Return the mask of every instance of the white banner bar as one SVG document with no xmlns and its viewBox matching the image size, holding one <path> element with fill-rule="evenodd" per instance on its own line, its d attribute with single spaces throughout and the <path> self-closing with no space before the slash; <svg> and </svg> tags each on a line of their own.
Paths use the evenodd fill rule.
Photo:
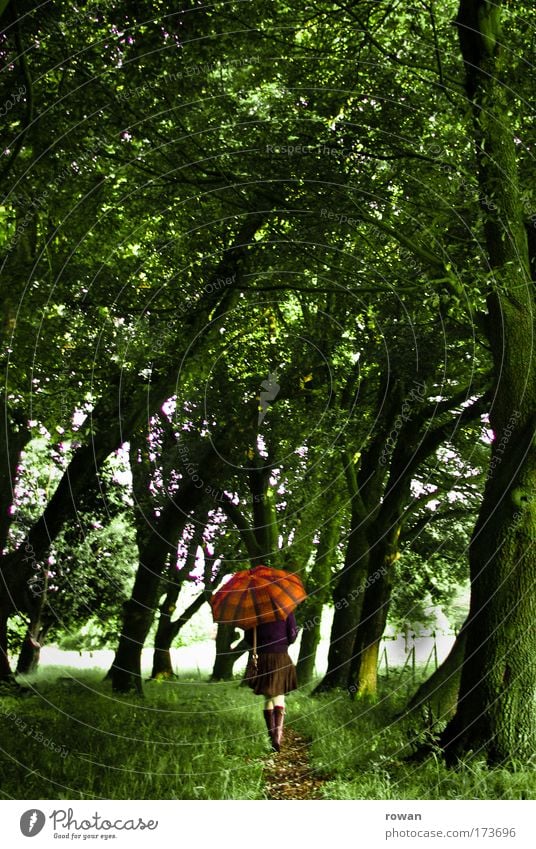
<svg viewBox="0 0 536 849">
<path fill-rule="evenodd" d="M 9 849 L 32 846 L 36 849 L 73 843 L 126 848 L 132 846 L 155 847 L 214 847 L 218 849 L 235 849 L 250 846 L 256 849 L 273 849 L 274 845 L 327 849 L 343 844 L 350 849 L 375 849 L 379 847 L 442 847 L 454 849 L 501 846 L 516 849 L 536 849 L 536 801 L 305 801 L 301 802 L 253 801 L 38 801 L 1 801 L 2 845 Z"/>
</svg>

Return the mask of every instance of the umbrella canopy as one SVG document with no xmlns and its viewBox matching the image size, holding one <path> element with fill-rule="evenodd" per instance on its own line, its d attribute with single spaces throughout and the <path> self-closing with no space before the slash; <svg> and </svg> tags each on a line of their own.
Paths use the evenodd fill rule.
<svg viewBox="0 0 536 849">
<path fill-rule="evenodd" d="M 288 616 L 307 595 L 299 575 L 261 565 L 234 574 L 229 581 L 214 594 L 210 600 L 214 621 L 233 624 L 244 629 L 248 629 L 260 624 L 286 619 Z"/>
</svg>

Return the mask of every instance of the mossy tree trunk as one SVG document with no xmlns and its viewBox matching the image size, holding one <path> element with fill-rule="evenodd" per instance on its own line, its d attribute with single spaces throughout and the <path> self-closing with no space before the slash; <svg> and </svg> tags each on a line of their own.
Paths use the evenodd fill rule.
<svg viewBox="0 0 536 849">
<path fill-rule="evenodd" d="M 7 633 L 8 619 L 7 615 L 0 615 L 0 682 L 8 680 L 13 677 L 8 656 L 8 635 Z"/>
<path fill-rule="evenodd" d="M 355 641 L 363 607 L 366 584 L 370 566 L 370 548 L 369 529 L 376 520 L 380 510 L 389 469 L 386 449 L 392 428 L 403 407 L 404 399 L 403 382 L 396 379 L 392 371 L 388 369 L 379 383 L 378 393 L 377 428 L 367 448 L 353 458 L 347 452 L 344 457 L 344 466 L 351 502 L 351 523 L 346 550 L 344 567 L 337 582 L 333 595 L 335 609 L 331 631 L 327 672 L 315 691 L 320 692 L 334 688 L 347 688 L 354 651 Z"/>
<path fill-rule="evenodd" d="M 344 566 L 333 592 L 335 610 L 331 629 L 327 668 L 324 677 L 314 692 L 323 692 L 336 688 L 346 688 L 352 653 L 364 595 L 364 586 L 368 572 L 369 551 L 365 516 L 354 500 L 351 518 L 351 526 L 346 548 Z"/>
<path fill-rule="evenodd" d="M 423 682 L 409 702 L 405 710 L 404 715 L 420 713 L 432 730 L 434 725 L 452 718 L 456 711 L 462 668 L 465 654 L 466 636 L 465 625 L 457 635 L 454 643 L 448 655 L 431 676 Z"/>
<path fill-rule="evenodd" d="M 441 737 L 449 763 L 471 750 L 485 754 L 491 763 L 531 758 L 536 752 L 536 711 L 533 697 L 536 690 L 536 496 L 536 364 L 534 356 L 534 293 L 518 179 L 511 98 L 506 80 L 511 56 L 507 45 L 501 47 L 501 5 L 477 0 L 461 0 L 457 22 L 461 49 L 466 69 L 466 88 L 471 107 L 481 195 L 494 203 L 483 204 L 482 211 L 491 276 L 488 297 L 488 336 L 494 359 L 495 383 L 490 423 L 494 433 L 490 471 L 470 548 L 471 598 L 457 712 Z"/>
<path fill-rule="evenodd" d="M 376 698 L 378 681 L 377 672 L 380 643 L 386 627 L 394 578 L 394 566 L 399 557 L 399 540 L 407 509 L 411 499 L 411 483 L 416 470 L 444 442 L 455 427 L 460 428 L 475 420 L 486 410 L 488 401 L 486 394 L 464 407 L 461 413 L 450 414 L 466 393 L 466 388 L 445 401 L 443 410 L 449 417 L 432 428 L 426 406 L 422 410 L 416 409 L 406 417 L 404 425 L 400 427 L 399 437 L 390 461 L 388 478 L 375 520 L 370 523 L 368 531 L 369 551 L 369 571 L 365 584 L 365 596 L 353 648 L 347 683 L 350 694 L 357 697 Z"/>
<path fill-rule="evenodd" d="M 29 623 L 27 632 L 23 641 L 17 662 L 16 670 L 17 674 L 29 674 L 36 671 L 39 665 L 41 649 L 47 634 L 52 624 L 52 620 L 46 621 L 44 614 L 46 609 L 47 581 L 45 576 L 44 583 L 40 588 L 40 594 L 36 601 L 36 605 L 32 616 Z"/>
<path fill-rule="evenodd" d="M 381 535 L 375 546 L 371 548 L 371 562 L 359 625 L 357 629 L 348 679 L 349 692 L 357 697 L 375 699 L 377 695 L 377 672 L 380 643 L 386 626 L 391 596 L 393 577 L 393 565 L 399 555 L 398 546 L 400 526 L 396 525 L 387 532 Z M 379 567 L 373 571 L 374 566 Z"/>
<path fill-rule="evenodd" d="M 155 649 L 153 657 L 152 679 L 176 677 L 172 666 L 170 650 L 173 642 L 177 637 L 180 631 L 209 598 L 211 593 L 217 584 L 217 580 L 212 584 L 205 583 L 205 588 L 175 621 L 164 619 L 162 628 L 155 638 Z"/>
<path fill-rule="evenodd" d="M 337 548 L 341 531 L 341 516 L 338 511 L 339 503 L 335 498 L 335 503 L 331 504 L 327 520 L 321 530 L 314 565 L 308 578 L 306 588 L 309 596 L 300 608 L 300 619 L 302 623 L 302 628 L 299 657 L 297 663 L 297 672 L 298 682 L 301 686 L 310 682 L 314 675 L 315 662 L 318 645 L 320 641 L 320 629 L 322 614 L 331 580 L 332 571 L 337 559 Z"/>
</svg>

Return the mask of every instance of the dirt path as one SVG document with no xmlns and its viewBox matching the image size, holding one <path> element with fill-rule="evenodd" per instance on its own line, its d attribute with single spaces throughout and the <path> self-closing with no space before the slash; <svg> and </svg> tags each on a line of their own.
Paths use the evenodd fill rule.
<svg viewBox="0 0 536 849">
<path fill-rule="evenodd" d="M 317 776 L 312 772 L 309 760 L 309 742 L 303 737 L 290 728 L 285 729 L 280 753 L 275 753 L 266 760 L 265 785 L 268 800 L 298 800 L 317 799 L 321 798 L 321 789 L 326 780 Z"/>
</svg>

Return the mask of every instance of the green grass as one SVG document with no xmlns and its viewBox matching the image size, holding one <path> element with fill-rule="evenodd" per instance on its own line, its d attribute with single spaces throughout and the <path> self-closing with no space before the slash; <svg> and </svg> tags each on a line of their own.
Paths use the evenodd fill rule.
<svg viewBox="0 0 536 849">
<path fill-rule="evenodd" d="M 311 763 L 321 776 L 329 776 L 324 788 L 324 798 L 341 800 L 356 799 L 536 799 L 536 764 L 514 763 L 511 769 L 488 768 L 481 757 L 468 758 L 455 769 L 447 769 L 439 752 L 433 752 L 426 760 L 419 762 L 408 760 L 422 736 L 422 730 L 415 722 L 396 718 L 408 698 L 408 676 L 391 675 L 388 685 L 383 681 L 380 687 L 380 697 L 375 704 L 351 702 L 344 691 L 312 697 L 300 692 L 293 702 L 296 730 L 311 739 Z"/>
<path fill-rule="evenodd" d="M 33 679 L 38 694 L 27 699 L 1 698 L 0 707 L 2 797 L 18 799 L 265 799 L 264 776 L 269 749 L 262 714 L 262 701 L 236 682 L 209 684 L 199 676 L 166 683 L 145 683 L 145 698 L 113 695 L 110 684 L 103 682 L 103 670 L 83 671 L 50 668 Z M 310 687 L 288 697 L 287 724 L 311 741 L 310 754 L 312 768 L 325 779 L 323 795 L 327 799 L 536 799 L 536 773 L 530 764 L 514 764 L 513 770 L 489 769 L 479 759 L 469 760 L 455 770 L 447 770 L 437 753 L 420 763 L 407 761 L 415 728 L 395 718 L 408 695 L 408 680 L 392 675 L 376 705 L 351 702 L 344 691 L 310 697 Z M 72 683 L 58 680 L 60 676 L 74 676 Z"/>
<path fill-rule="evenodd" d="M 103 683 L 103 670 L 77 672 L 73 670 L 57 669 L 35 679 L 38 695 L 27 698 L 2 698 L 0 706 L 2 794 L 4 798 L 40 799 L 256 799 L 263 798 L 263 766 L 268 750 L 264 725 L 258 702 L 253 695 L 236 684 L 208 684 L 198 679 L 164 683 L 146 683 L 144 698 L 113 695 L 109 683 Z M 76 675 L 73 683 L 57 681 L 57 676 Z"/>
</svg>

